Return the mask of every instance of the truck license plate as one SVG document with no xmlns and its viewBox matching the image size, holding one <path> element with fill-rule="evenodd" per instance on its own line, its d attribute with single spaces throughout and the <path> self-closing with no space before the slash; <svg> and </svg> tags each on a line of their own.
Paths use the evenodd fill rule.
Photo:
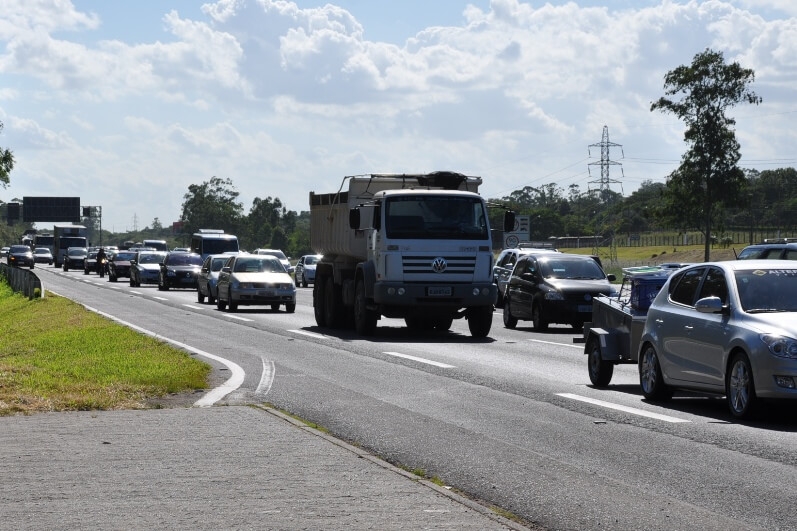
<svg viewBox="0 0 797 531">
<path fill-rule="evenodd" d="M 427 296 L 452 296 L 452 287 L 427 287 Z"/>
</svg>

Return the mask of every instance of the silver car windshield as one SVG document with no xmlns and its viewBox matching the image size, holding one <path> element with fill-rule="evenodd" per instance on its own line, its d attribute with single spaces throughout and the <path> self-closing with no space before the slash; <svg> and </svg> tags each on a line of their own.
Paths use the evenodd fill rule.
<svg viewBox="0 0 797 531">
<path fill-rule="evenodd" d="M 783 312 L 797 312 L 797 269 L 771 269 L 740 270 L 735 272 L 735 278 L 742 308 L 746 313 Z"/>
</svg>

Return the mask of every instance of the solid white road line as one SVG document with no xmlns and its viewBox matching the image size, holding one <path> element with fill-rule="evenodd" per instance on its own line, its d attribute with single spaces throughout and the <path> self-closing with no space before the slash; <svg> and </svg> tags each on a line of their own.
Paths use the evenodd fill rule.
<svg viewBox="0 0 797 531">
<path fill-rule="evenodd" d="M 234 315 L 229 315 L 229 314 L 226 316 L 232 319 L 235 319 L 246 322 L 251 322 L 254 320 Z"/>
<path fill-rule="evenodd" d="M 256 390 L 256 395 L 264 395 L 268 393 L 274 380 L 275 372 L 275 366 L 273 361 L 268 361 L 264 358 L 262 358 L 263 368 L 261 379 Z"/>
<path fill-rule="evenodd" d="M 584 347 L 580 345 L 565 344 L 558 342 L 547 341 L 534 339 L 530 339 L 527 341 L 538 343 L 547 344 L 572 348 L 578 349 L 583 351 Z"/>
<path fill-rule="evenodd" d="M 584 402 L 603 407 L 637 415 L 673 423 L 688 423 L 692 421 L 645 411 L 640 409 L 630 407 L 603 401 L 568 393 L 559 393 L 556 395 L 562 397 Z"/>
<path fill-rule="evenodd" d="M 426 359 L 404 354 L 396 352 L 382 352 L 384 354 L 392 356 L 411 360 L 435 366 L 442 368 L 455 368 L 455 366 L 442 363 Z"/>
<path fill-rule="evenodd" d="M 324 335 L 306 331 L 295 329 L 290 329 L 287 331 L 302 335 L 303 335 L 317 339 L 336 339 L 338 338 L 333 338 L 329 336 Z"/>
</svg>

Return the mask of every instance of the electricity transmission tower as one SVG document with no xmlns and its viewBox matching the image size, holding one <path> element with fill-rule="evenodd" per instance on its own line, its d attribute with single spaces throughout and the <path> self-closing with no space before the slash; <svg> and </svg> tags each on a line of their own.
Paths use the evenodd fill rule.
<svg viewBox="0 0 797 531">
<path fill-rule="evenodd" d="M 609 199 L 610 184 L 620 184 L 622 194 L 622 182 L 610 178 L 610 166 L 620 166 L 620 171 L 622 175 L 622 164 L 610 159 L 610 148 L 620 148 L 622 158 L 624 158 L 621 145 L 609 141 L 608 127 L 604 124 L 602 135 L 602 139 L 600 143 L 592 144 L 588 146 L 588 152 L 591 157 L 590 148 L 599 147 L 601 154 L 600 162 L 593 162 L 588 164 L 588 172 L 590 166 L 595 166 L 599 165 L 601 170 L 601 175 L 599 180 L 588 181 L 588 185 L 593 184 L 599 184 L 600 197 L 603 201 L 605 206 Z M 617 255 L 616 244 L 614 236 L 614 229 L 611 230 L 610 260 L 614 263 L 617 259 Z M 594 241 L 593 253 L 598 255 L 598 240 L 597 235 Z"/>
<path fill-rule="evenodd" d="M 622 175 L 622 164 L 611 160 L 610 155 L 610 148 L 620 148 L 621 154 L 621 158 L 624 158 L 621 145 L 609 141 L 608 127 L 604 124 L 602 135 L 602 139 L 600 143 L 592 144 L 588 146 L 588 152 L 591 157 L 589 148 L 600 147 L 601 157 L 599 162 L 593 162 L 588 164 L 588 171 L 590 166 L 600 166 L 601 172 L 600 180 L 594 181 L 589 181 L 588 184 L 599 184 L 601 195 L 605 200 L 606 194 L 610 189 L 610 184 L 620 184 L 622 193 L 622 183 L 617 180 L 610 179 L 610 166 L 620 166 L 620 170 Z"/>
</svg>

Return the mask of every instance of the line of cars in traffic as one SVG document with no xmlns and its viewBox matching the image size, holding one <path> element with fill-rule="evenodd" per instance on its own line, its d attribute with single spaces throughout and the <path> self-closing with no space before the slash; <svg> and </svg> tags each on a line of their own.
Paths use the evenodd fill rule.
<svg viewBox="0 0 797 531">
<path fill-rule="evenodd" d="M 165 291 L 173 288 L 196 289 L 198 303 L 215 303 L 219 310 L 236 311 L 239 306 L 250 305 L 268 305 L 275 312 L 283 305 L 288 314 L 294 312 L 296 303 L 296 287 L 315 282 L 315 265 L 321 256 L 307 255 L 301 257 L 294 268 L 287 257 L 280 250 L 266 249 L 257 249 L 251 253 L 235 251 L 209 255 L 204 257 L 187 249 L 164 251 L 146 247 L 126 249 L 109 249 L 106 267 L 109 282 L 118 282 L 120 278 L 128 278 L 130 287 L 139 287 L 143 284 L 156 284 L 159 290 Z M 64 257 L 63 270 L 83 269 L 86 274 L 96 271 L 97 249 L 69 248 Z M 291 278 L 291 272 L 298 276 Z"/>
<path fill-rule="evenodd" d="M 656 271 L 625 271 L 622 288 L 597 284 L 616 280 L 593 267 L 599 263 L 583 255 L 578 262 L 548 249 L 507 249 L 497 258 L 494 281 L 501 284 L 504 325 L 513 329 L 521 318 L 531 320 L 536 331 L 544 331 L 549 322 L 569 322 L 575 329 L 584 325 L 585 352 L 590 379 L 597 388 L 609 386 L 614 364 L 637 363 L 642 396 L 651 401 L 670 400 L 677 389 L 725 396 L 731 416 L 739 419 L 752 417 L 766 400 L 797 400 L 797 262 L 797 242 L 771 241 L 745 247 L 733 261 L 659 265 Z M 643 280 L 656 280 L 654 290 L 645 287 Z"/>
</svg>

